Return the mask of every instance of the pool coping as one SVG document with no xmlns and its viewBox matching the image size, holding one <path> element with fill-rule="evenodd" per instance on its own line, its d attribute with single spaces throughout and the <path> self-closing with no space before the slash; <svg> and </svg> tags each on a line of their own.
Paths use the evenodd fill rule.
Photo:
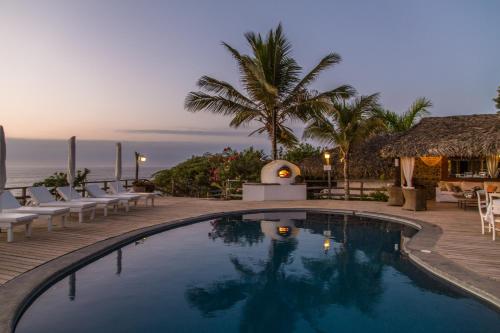
<svg viewBox="0 0 500 333">
<path fill-rule="evenodd" d="M 127 232 L 120 235 L 103 240 L 56 258 L 29 271 L 0 286 L 0 332 L 13 332 L 18 321 L 23 313 L 35 299 L 56 281 L 70 272 L 98 259 L 135 240 L 168 230 L 228 215 L 267 212 L 305 211 L 309 212 L 345 214 L 378 219 L 403 224 L 419 230 L 409 241 L 403 243 L 402 250 L 412 262 L 424 271 L 473 295 L 500 310 L 500 293 L 497 282 L 479 275 L 472 271 L 466 269 L 447 258 L 432 250 L 443 232 L 439 226 L 420 220 L 394 215 L 358 210 L 332 209 L 304 207 L 298 208 L 276 208 L 237 210 L 230 210 L 200 215 L 195 217 L 171 220 L 154 225 Z"/>
</svg>

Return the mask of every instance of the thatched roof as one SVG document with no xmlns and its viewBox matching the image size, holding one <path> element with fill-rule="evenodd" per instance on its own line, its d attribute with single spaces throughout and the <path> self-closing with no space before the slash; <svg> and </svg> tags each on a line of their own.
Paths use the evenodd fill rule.
<svg viewBox="0 0 500 333">
<path fill-rule="evenodd" d="M 472 157 L 492 155 L 500 153 L 500 115 L 496 114 L 482 114 L 478 115 L 471 115 L 440 117 L 431 117 L 423 118 L 418 124 L 408 131 L 395 137 L 393 142 L 385 146 L 381 151 L 382 155 L 388 157 L 411 156 L 451 156 Z"/>
</svg>

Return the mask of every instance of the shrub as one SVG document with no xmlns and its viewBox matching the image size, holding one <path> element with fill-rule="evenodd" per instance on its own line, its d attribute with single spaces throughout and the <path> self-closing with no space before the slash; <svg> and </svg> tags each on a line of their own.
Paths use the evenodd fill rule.
<svg viewBox="0 0 500 333">
<path fill-rule="evenodd" d="M 234 180 L 241 183 L 245 181 L 255 182 L 260 180 L 260 171 L 266 160 L 266 156 L 262 151 L 251 148 L 238 152 L 228 147 L 224 149 L 222 153 L 212 154 L 206 153 L 201 156 L 193 156 L 189 159 L 171 168 L 160 171 L 153 175 L 153 183 L 158 187 L 162 189 L 165 193 L 183 196 L 205 196 L 215 191 L 220 191 L 225 189 L 227 180 Z M 241 185 L 233 183 L 233 187 L 238 187 Z"/>
<path fill-rule="evenodd" d="M 380 201 L 387 202 L 389 197 L 388 196 L 385 192 L 380 191 L 376 191 L 372 193 L 371 192 L 370 196 L 373 200 L 378 201 Z"/>
<path fill-rule="evenodd" d="M 61 172 L 57 172 L 52 175 L 39 182 L 34 183 L 33 186 L 59 187 L 64 186 L 68 186 L 69 184 L 67 180 L 67 173 Z M 88 174 L 90 174 L 90 170 L 86 168 L 82 170 L 78 170 L 73 185 L 75 187 L 82 186 L 87 179 Z"/>
</svg>

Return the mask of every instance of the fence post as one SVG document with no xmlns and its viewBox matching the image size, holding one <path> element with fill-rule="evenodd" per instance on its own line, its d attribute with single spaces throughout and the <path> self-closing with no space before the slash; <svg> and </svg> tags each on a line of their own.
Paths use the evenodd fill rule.
<svg viewBox="0 0 500 333">
<path fill-rule="evenodd" d="M 27 189 L 28 188 L 24 187 L 22 189 L 22 199 L 21 199 L 23 207 L 25 204 L 26 206 L 27 198 Z"/>
<path fill-rule="evenodd" d="M 363 191 L 364 186 L 364 182 L 362 180 L 360 183 L 360 197 L 363 198 L 364 194 L 364 189 Z"/>
<path fill-rule="evenodd" d="M 86 192 L 85 188 L 86 182 L 82 182 L 82 189 L 81 194 L 82 192 L 82 197 L 86 197 Z"/>
<path fill-rule="evenodd" d="M 106 191 L 108 190 L 108 181 L 104 181 L 104 189 L 103 187 L 104 191 Z"/>
</svg>

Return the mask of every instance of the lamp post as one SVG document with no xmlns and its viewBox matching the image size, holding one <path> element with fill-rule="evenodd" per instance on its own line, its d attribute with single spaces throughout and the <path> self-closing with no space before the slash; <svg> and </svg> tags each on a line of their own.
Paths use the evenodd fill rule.
<svg viewBox="0 0 500 333">
<path fill-rule="evenodd" d="M 331 196 L 331 170 L 330 157 L 330 153 L 326 151 L 324 152 L 324 156 L 326 163 L 324 166 L 324 171 L 327 171 L 328 179 L 328 197 L 330 200 Z"/>
<path fill-rule="evenodd" d="M 138 181 L 139 179 L 139 164 L 140 162 L 143 163 L 147 161 L 147 158 L 143 155 L 137 152 L 135 152 L 135 180 Z"/>
</svg>

